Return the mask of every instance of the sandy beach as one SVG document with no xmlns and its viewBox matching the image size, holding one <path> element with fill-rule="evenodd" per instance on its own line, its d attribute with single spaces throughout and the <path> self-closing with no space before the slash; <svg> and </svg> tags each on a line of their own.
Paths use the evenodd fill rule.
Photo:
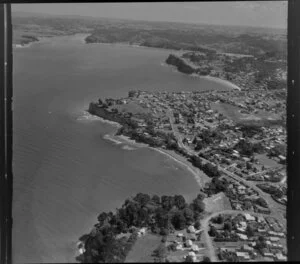
<svg viewBox="0 0 300 264">
<path fill-rule="evenodd" d="M 193 175 L 196 181 L 200 188 L 204 187 L 205 183 L 209 181 L 210 181 L 210 179 L 205 173 L 200 170 L 196 168 L 184 157 L 178 154 L 173 151 L 160 148 L 156 148 L 150 147 L 146 144 L 142 143 L 139 143 L 134 140 L 130 139 L 130 138 L 123 135 L 119 135 L 121 136 L 115 136 L 115 137 L 120 139 L 125 142 L 137 147 L 145 147 L 149 148 L 169 157 L 171 159 L 178 163 L 182 166 L 186 167 Z"/>
<path fill-rule="evenodd" d="M 204 187 L 205 183 L 211 180 L 210 179 L 203 171 L 202 171 L 194 167 L 190 162 L 186 160 L 186 158 L 179 155 L 172 151 L 163 149 L 153 148 L 151 148 L 167 156 L 176 162 L 187 168 L 194 176 L 195 179 L 200 188 Z"/>
<path fill-rule="evenodd" d="M 241 89 L 241 88 L 231 82 L 217 77 L 207 76 L 200 76 L 200 77 L 208 79 L 216 82 L 230 86 L 231 88 L 236 89 L 240 91 Z"/>
</svg>

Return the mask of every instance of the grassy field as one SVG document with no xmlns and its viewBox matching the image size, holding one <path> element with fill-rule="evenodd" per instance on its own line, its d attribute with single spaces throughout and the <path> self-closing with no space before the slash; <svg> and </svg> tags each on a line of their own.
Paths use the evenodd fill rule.
<svg viewBox="0 0 300 264">
<path fill-rule="evenodd" d="M 119 112 L 131 112 L 133 114 L 139 114 L 137 113 L 145 114 L 150 113 L 150 110 L 143 107 L 136 103 L 131 103 L 131 102 L 127 104 L 117 105 L 115 105 L 112 107 L 118 109 Z"/>
<path fill-rule="evenodd" d="M 151 256 L 153 252 L 158 246 L 159 245 L 161 240 L 161 236 L 159 236 L 151 234 L 146 234 L 145 236 L 138 238 L 135 244 L 132 249 L 127 256 L 125 262 L 154 262 L 154 258 Z"/>
<path fill-rule="evenodd" d="M 226 210 L 230 210 L 232 209 L 231 206 L 229 199 L 227 198 L 223 192 L 220 193 L 211 197 L 207 198 L 204 199 L 205 207 L 207 212 L 216 212 Z"/>
<path fill-rule="evenodd" d="M 211 103 L 211 107 L 212 109 L 217 111 L 225 116 L 230 119 L 237 124 L 244 125 L 251 125 L 262 126 L 277 125 L 279 121 L 279 119 L 278 115 L 269 113 L 264 111 L 260 111 L 256 114 L 243 114 L 238 111 L 242 108 L 240 108 L 227 103 Z"/>
<path fill-rule="evenodd" d="M 238 112 L 239 109 L 240 108 L 226 103 L 211 103 L 211 107 L 212 109 L 217 111 L 221 113 L 228 118 L 234 121 L 234 122 L 238 122 L 240 121 L 242 116 L 241 113 Z"/>
<path fill-rule="evenodd" d="M 259 162 L 265 166 L 267 168 L 269 168 L 278 167 L 280 164 L 273 160 L 269 158 L 268 158 L 266 154 L 258 154 L 260 155 L 256 155 L 255 158 L 257 158 Z"/>
</svg>

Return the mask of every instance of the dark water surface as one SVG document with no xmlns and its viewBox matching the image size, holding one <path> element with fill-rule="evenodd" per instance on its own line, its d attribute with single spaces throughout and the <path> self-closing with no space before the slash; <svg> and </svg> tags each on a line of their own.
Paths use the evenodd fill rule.
<svg viewBox="0 0 300 264">
<path fill-rule="evenodd" d="M 90 101 L 107 96 L 113 97 L 126 96 L 129 89 L 178 91 L 204 89 L 225 89 L 222 85 L 209 80 L 192 78 L 175 72 L 170 68 L 161 65 L 170 52 L 163 50 L 113 45 L 82 44 L 82 36 L 54 38 L 37 43 L 28 48 L 14 50 L 14 157 L 13 238 L 13 262 L 75 262 L 77 237 L 89 231 L 95 222 L 97 215 L 104 210 L 112 210 L 121 205 L 124 199 L 139 192 L 145 192 L 151 194 L 171 194 L 180 193 L 188 199 L 195 197 L 199 188 L 190 172 L 167 157 L 153 150 L 146 148 L 129 149 L 122 144 L 117 144 L 102 138 L 116 130 L 113 126 L 88 117 L 84 112 Z"/>
</svg>

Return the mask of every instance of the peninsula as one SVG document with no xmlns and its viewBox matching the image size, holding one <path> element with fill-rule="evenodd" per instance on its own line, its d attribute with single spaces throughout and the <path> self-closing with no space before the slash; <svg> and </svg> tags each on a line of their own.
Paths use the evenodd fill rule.
<svg viewBox="0 0 300 264">
<path fill-rule="evenodd" d="M 121 125 L 115 134 L 128 137 L 137 142 L 145 143 L 152 147 L 175 152 L 188 160 L 192 166 L 204 172 L 211 180 L 200 189 L 206 209 L 192 221 L 171 233 L 173 214 L 165 212 L 171 224 L 166 230 L 158 232 L 163 239 L 159 248 L 153 250 L 159 260 L 179 261 L 185 259 L 191 261 L 223 259 L 228 261 L 233 260 L 263 260 L 272 256 L 276 259 L 286 259 L 285 228 L 286 180 L 285 150 L 286 142 L 284 89 L 265 90 L 257 85 L 258 89 L 248 90 L 177 92 L 160 92 L 130 91 L 127 97 L 116 99 L 108 98 L 99 100 L 95 103 L 90 103 L 89 112 L 104 119 L 116 122 Z M 128 249 L 123 255 L 123 260 L 137 254 L 135 239 L 139 239 L 139 234 L 147 233 L 147 239 L 158 242 L 157 233 L 152 231 L 150 224 L 129 225 L 137 229 L 127 239 L 123 238 Z M 192 239 L 188 239 L 189 234 L 183 235 L 185 227 L 193 229 L 197 222 L 200 222 L 201 232 Z M 218 246 L 227 241 L 236 244 L 237 254 Z M 178 254 L 179 247 L 191 250 L 192 254 Z M 89 257 L 91 253 L 82 253 L 83 258 Z M 115 233 L 114 239 L 120 238 L 121 233 Z M 264 238 L 265 234 L 269 234 L 270 240 Z M 205 250 L 200 255 L 201 245 Z M 246 248 L 250 247 L 251 255 Z M 91 250 L 89 245 L 85 250 Z M 271 243 L 270 247 L 265 243 Z"/>
<path fill-rule="evenodd" d="M 118 252 L 114 257 L 121 261 L 145 261 L 141 256 L 152 255 L 143 251 L 139 244 L 152 251 L 157 261 L 246 261 L 250 260 L 263 261 L 286 260 L 286 204 L 287 200 L 286 169 L 286 59 L 282 53 L 269 51 L 259 52 L 247 50 L 244 54 L 238 54 L 236 48 L 234 54 L 210 47 L 202 48 L 173 52 L 164 61 L 184 74 L 201 77 L 216 78 L 226 82 L 231 82 L 234 89 L 219 91 L 160 92 L 130 91 L 127 97 L 115 99 L 103 98 L 89 105 L 89 113 L 120 124 L 115 136 L 125 136 L 137 142 L 144 143 L 163 152 L 175 153 L 187 161 L 194 170 L 202 171 L 209 180 L 200 182 L 201 200 L 206 208 L 196 213 L 192 207 L 187 207 L 192 210 L 194 218 L 184 221 L 185 213 L 179 218 L 186 223 L 179 226 L 173 221 L 178 215 L 179 208 L 174 205 L 163 213 L 167 226 L 153 226 L 153 222 L 127 225 L 128 228 L 136 228 L 126 238 L 119 232 L 113 234 L 114 241 L 125 248 L 119 259 Z M 113 39 L 98 38 L 109 33 L 100 29 L 87 38 L 88 42 L 109 41 Z M 87 244 L 83 242 L 81 247 L 86 249 L 81 256 L 85 260 L 91 256 L 90 239 Z M 94 245 L 93 250 L 99 253 L 100 248 Z M 116 29 L 118 36 L 129 37 L 122 34 Z M 159 209 L 166 202 L 157 203 Z M 114 224 L 108 219 L 109 226 L 113 228 Z M 92 236 L 103 231 L 93 231 Z M 104 253 L 102 260 L 107 259 Z M 156 260 L 150 257 L 149 262 Z M 148 201 L 152 200 L 146 195 Z M 91 239 L 91 234 L 86 236 Z M 122 208 L 126 207 L 126 201 Z"/>
</svg>

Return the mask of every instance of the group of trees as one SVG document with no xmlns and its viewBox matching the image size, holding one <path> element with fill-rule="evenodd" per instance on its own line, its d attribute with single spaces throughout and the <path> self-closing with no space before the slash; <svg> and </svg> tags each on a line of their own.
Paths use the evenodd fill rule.
<svg viewBox="0 0 300 264">
<path fill-rule="evenodd" d="M 195 69 L 186 63 L 183 59 L 172 54 L 170 54 L 166 60 L 166 63 L 171 65 L 176 66 L 177 70 L 186 74 L 191 74 L 195 72 Z"/>
<path fill-rule="evenodd" d="M 214 177 L 210 183 L 205 188 L 205 193 L 206 193 L 210 196 L 216 194 L 220 192 L 226 192 L 226 195 L 230 197 L 230 193 L 228 192 L 228 188 L 229 182 L 224 178 L 220 179 L 219 177 Z"/>
<path fill-rule="evenodd" d="M 193 144 L 195 144 L 195 150 L 200 150 L 213 143 L 214 142 L 220 142 L 224 137 L 222 133 L 218 130 L 217 129 L 213 130 L 204 130 L 195 137 L 193 141 Z"/>
<path fill-rule="evenodd" d="M 236 144 L 234 148 L 239 151 L 240 154 L 248 156 L 253 156 L 255 152 L 256 153 L 261 153 L 263 150 L 263 148 L 261 144 L 257 143 L 252 143 L 247 140 L 242 139 Z"/>
<path fill-rule="evenodd" d="M 82 257 L 84 262 L 122 262 L 125 258 L 136 238 L 136 228 L 147 227 L 153 232 L 164 236 L 170 234 L 168 233 L 175 229 L 180 231 L 196 221 L 201 213 L 205 210 L 205 204 L 202 202 L 205 196 L 201 193 L 193 200 L 191 204 L 187 204 L 183 196 L 179 195 L 170 196 L 164 195 L 160 197 L 156 195 L 150 196 L 147 194 L 139 193 L 131 199 L 126 199 L 121 208 L 117 209 L 115 213 L 109 212 L 110 213 L 102 212 L 98 217 L 98 222 L 92 230 L 85 240 L 85 252 Z M 116 239 L 116 235 L 129 232 L 133 233 L 128 240 L 125 236 L 121 239 Z"/>
<path fill-rule="evenodd" d="M 263 190 L 263 191 L 272 195 L 276 197 L 276 198 L 280 198 L 285 194 L 281 189 L 276 186 L 271 185 L 267 184 L 257 184 L 257 188 L 258 187 Z"/>
<path fill-rule="evenodd" d="M 271 157 L 280 156 L 278 155 L 286 156 L 286 146 L 283 144 L 278 144 L 273 147 L 275 148 L 273 148 L 269 151 L 268 156 Z"/>
<path fill-rule="evenodd" d="M 234 252 L 226 251 L 221 251 L 218 255 L 218 256 L 220 260 L 224 260 L 226 262 L 239 262 L 239 258 L 237 256 Z"/>
<path fill-rule="evenodd" d="M 208 162 L 204 164 L 202 163 L 201 158 L 198 157 L 194 155 L 189 158 L 189 161 L 196 167 L 203 171 L 208 176 L 213 178 L 215 177 L 219 177 L 221 174 L 217 167 Z"/>
<path fill-rule="evenodd" d="M 261 126 L 258 126 L 254 124 L 242 124 L 239 129 L 240 129 L 241 133 L 242 131 L 242 136 L 245 138 L 251 138 L 255 135 L 261 135 L 263 132 Z"/>
</svg>

